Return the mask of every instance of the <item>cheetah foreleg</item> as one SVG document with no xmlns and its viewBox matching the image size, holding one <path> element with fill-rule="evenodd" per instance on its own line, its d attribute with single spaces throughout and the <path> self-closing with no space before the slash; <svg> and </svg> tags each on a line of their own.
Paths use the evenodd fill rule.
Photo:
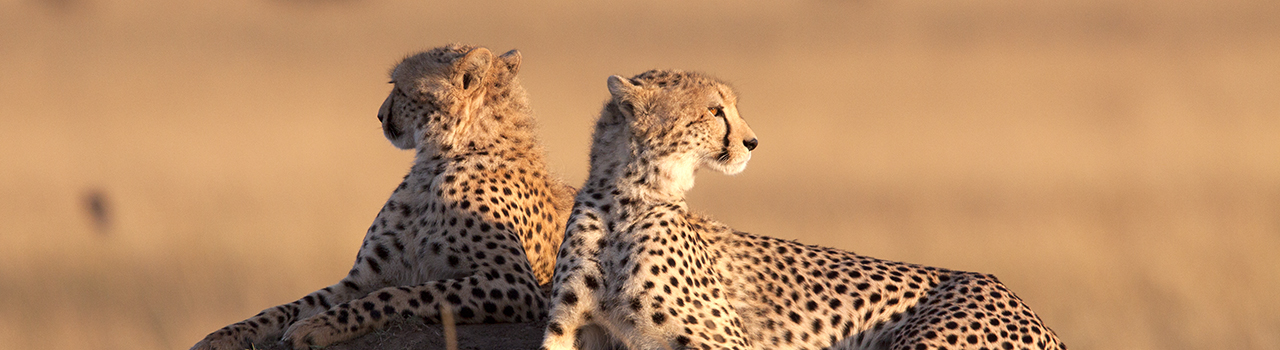
<svg viewBox="0 0 1280 350">
<path fill-rule="evenodd" d="M 581 345 L 583 349 L 607 349 L 608 340 L 607 334 L 593 334 L 588 341 L 578 344 L 577 337 L 580 331 L 591 326 L 592 311 L 598 311 L 598 304 L 593 290 L 587 288 L 584 280 L 591 281 L 598 289 L 600 281 L 598 269 L 591 268 L 587 269 L 575 269 L 575 273 L 557 276 L 556 287 L 552 295 L 554 306 L 549 317 L 542 348 L 550 350 L 561 350 L 578 349 L 577 345 Z M 597 328 L 590 331 L 604 332 Z"/>
<path fill-rule="evenodd" d="M 293 302 L 266 309 L 251 318 L 229 325 L 210 334 L 191 348 L 193 350 L 236 350 L 248 348 L 254 344 L 260 344 L 272 341 L 274 337 L 279 335 L 298 320 L 320 313 L 336 304 L 342 303 L 362 295 L 361 290 L 370 288 L 360 286 L 357 282 L 349 277 L 338 283 L 311 293 Z"/>
<path fill-rule="evenodd" d="M 545 333 L 542 349 L 549 350 L 567 350 L 576 349 L 579 345 L 587 349 L 606 349 L 611 342 L 606 330 L 592 326 L 593 312 L 601 311 L 596 292 L 605 288 L 605 280 L 598 260 L 600 244 L 604 233 L 599 217 L 600 213 L 595 210 L 576 205 L 566 227 L 566 233 L 558 253 L 553 281 L 552 306 Z M 583 331 L 588 332 L 580 344 L 578 335 Z"/>
<path fill-rule="evenodd" d="M 315 346 L 323 347 L 334 343 L 351 339 L 383 326 L 392 320 L 419 317 L 436 323 L 441 319 L 441 304 L 445 303 L 457 322 L 465 324 L 517 322 L 531 321 L 545 315 L 546 301 L 530 275 L 519 278 L 505 277 L 497 272 L 475 274 L 461 279 L 437 280 L 414 286 L 387 287 L 355 300 L 337 305 L 323 313 L 302 320 L 290 327 L 281 340 L 296 349 L 305 349 Z"/>
</svg>

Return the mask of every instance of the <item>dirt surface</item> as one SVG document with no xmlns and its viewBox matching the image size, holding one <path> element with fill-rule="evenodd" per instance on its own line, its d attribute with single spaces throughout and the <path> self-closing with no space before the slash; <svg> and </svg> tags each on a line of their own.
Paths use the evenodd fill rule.
<svg viewBox="0 0 1280 350">
<path fill-rule="evenodd" d="M 324 349 L 331 350 L 423 350 L 446 349 L 446 342 L 442 326 L 437 324 L 426 324 L 420 321 L 404 321 L 346 342 L 335 344 Z M 532 323 L 493 324 L 485 325 L 457 325 L 458 350 L 536 350 L 541 344 L 545 322 Z M 255 348 L 266 350 L 290 350 L 281 344 L 263 344 Z"/>
</svg>

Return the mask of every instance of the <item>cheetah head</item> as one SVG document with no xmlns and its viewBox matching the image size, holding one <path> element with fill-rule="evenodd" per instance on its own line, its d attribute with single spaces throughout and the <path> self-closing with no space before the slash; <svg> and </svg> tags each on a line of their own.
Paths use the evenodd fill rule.
<svg viewBox="0 0 1280 350">
<path fill-rule="evenodd" d="M 615 108 L 622 117 L 630 121 L 632 148 L 658 155 L 670 155 L 679 164 L 688 165 L 690 174 L 697 168 L 704 166 L 726 174 L 736 174 L 744 170 L 759 140 L 738 112 L 736 92 L 724 82 L 701 73 L 672 70 L 652 70 L 628 79 L 615 75 L 608 78 L 608 85 L 612 98 L 609 108 Z"/>
<path fill-rule="evenodd" d="M 487 95 L 511 85 L 520 64 L 521 56 L 515 49 L 496 57 L 487 48 L 453 44 L 410 56 L 398 64 L 391 72 L 392 91 L 379 110 L 378 117 L 385 135 L 392 144 L 401 149 L 415 149 L 425 139 L 446 147 L 465 137 L 480 110 L 484 107 Z"/>
</svg>

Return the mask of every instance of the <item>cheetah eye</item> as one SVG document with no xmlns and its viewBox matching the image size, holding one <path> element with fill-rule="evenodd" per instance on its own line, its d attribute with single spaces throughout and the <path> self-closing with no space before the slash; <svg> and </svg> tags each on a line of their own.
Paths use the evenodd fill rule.
<svg viewBox="0 0 1280 350">
<path fill-rule="evenodd" d="M 718 107 L 709 107 L 708 109 L 709 113 L 713 114 L 715 117 L 724 118 L 725 116 L 724 112 L 724 108 L 722 107 L 716 106 Z"/>
</svg>

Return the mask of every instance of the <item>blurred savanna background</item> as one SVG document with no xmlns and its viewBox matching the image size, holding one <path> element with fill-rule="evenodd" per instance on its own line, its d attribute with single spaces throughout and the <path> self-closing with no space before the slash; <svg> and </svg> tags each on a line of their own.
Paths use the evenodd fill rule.
<svg viewBox="0 0 1280 350">
<path fill-rule="evenodd" d="M 333 0 L 123 1 L 79 0 L 0 0 L 0 349 L 185 349 L 213 330 L 332 283 L 346 274 L 367 226 L 410 165 L 412 153 L 394 149 L 383 137 L 375 113 L 389 90 L 387 71 L 408 53 L 457 41 L 523 52 L 522 78 L 538 117 L 551 168 L 574 184 L 585 179 L 590 128 L 607 94 L 604 78 L 658 68 L 700 69 L 733 82 L 741 93 L 740 109 L 762 142 L 745 173 L 731 177 L 703 171 L 690 204 L 741 230 L 845 249 L 876 257 L 995 274 L 1018 293 L 1074 349 L 1277 349 L 1280 341 L 1280 2 L 1243 0 L 1026 2 L 986 1 L 607 2 L 556 0 L 532 3 Z"/>
</svg>

